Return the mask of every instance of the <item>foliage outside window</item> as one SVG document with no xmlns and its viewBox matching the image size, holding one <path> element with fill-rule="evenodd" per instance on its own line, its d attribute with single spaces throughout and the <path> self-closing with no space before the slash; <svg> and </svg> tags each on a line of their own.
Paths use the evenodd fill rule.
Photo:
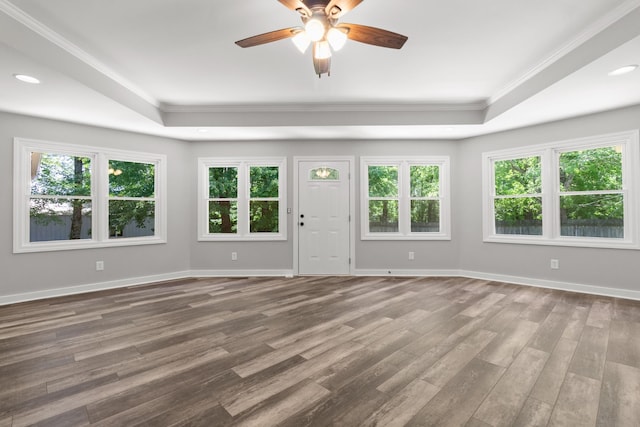
<svg viewBox="0 0 640 427">
<path fill-rule="evenodd" d="M 165 169 L 163 156 L 22 139 L 15 139 L 14 213 L 15 226 L 14 239 L 14 252 L 59 250 L 111 245 L 164 243 L 164 205 L 158 197 L 164 192 L 160 187 L 156 171 Z"/>
<path fill-rule="evenodd" d="M 484 154 L 485 177 L 484 182 L 485 202 L 485 240 L 585 246 L 620 247 L 637 246 L 636 186 L 638 166 L 638 132 L 626 132 L 577 140 Z"/>
<path fill-rule="evenodd" d="M 200 158 L 199 163 L 201 201 L 199 211 L 199 240 L 286 240 L 285 227 L 286 214 L 285 193 L 285 160 L 281 158 L 275 159 L 230 159 Z"/>
<path fill-rule="evenodd" d="M 115 160 L 110 160 L 108 169 L 109 185 L 109 200 L 108 204 L 109 220 L 109 238 L 125 238 L 147 236 L 153 236 L 155 231 L 155 212 L 156 208 L 155 189 L 155 165 L 151 163 L 136 162 Z"/>
<path fill-rule="evenodd" d="M 362 209 L 362 239 L 450 239 L 448 213 L 448 158 L 419 158 L 411 160 L 367 157 L 362 159 L 362 192 L 363 196 Z"/>
<path fill-rule="evenodd" d="M 542 235 L 542 190 L 541 159 L 539 155 L 528 157 L 494 161 L 495 181 L 495 194 L 493 199 L 495 215 L 495 226 L 497 234 Z"/>
</svg>

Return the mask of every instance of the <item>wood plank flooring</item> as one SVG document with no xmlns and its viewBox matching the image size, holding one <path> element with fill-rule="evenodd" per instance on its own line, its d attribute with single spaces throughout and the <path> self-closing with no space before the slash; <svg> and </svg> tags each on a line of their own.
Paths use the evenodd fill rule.
<svg viewBox="0 0 640 427">
<path fill-rule="evenodd" d="M 355 277 L 300 277 L 296 278 L 225 278 L 185 280 L 32 302 L 0 307 L 0 427 L 33 425 L 52 426 L 276 426 L 616 426 L 640 426 L 640 302 L 460 278 Z"/>
</svg>

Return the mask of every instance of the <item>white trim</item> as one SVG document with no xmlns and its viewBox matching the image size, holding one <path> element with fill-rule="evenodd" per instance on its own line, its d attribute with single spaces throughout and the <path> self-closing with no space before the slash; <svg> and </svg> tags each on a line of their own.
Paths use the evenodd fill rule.
<svg viewBox="0 0 640 427">
<path fill-rule="evenodd" d="M 396 276 L 429 277 L 456 277 L 461 276 L 460 270 L 454 269 L 399 269 L 391 268 L 389 269 L 357 269 L 353 272 L 355 276 L 387 276 L 391 277 Z"/>
<path fill-rule="evenodd" d="M 163 154 L 131 151 L 40 140 L 20 137 L 14 137 L 13 201 L 13 253 L 26 253 L 110 247 L 156 244 L 163 244 L 167 242 L 167 189 L 167 157 Z M 60 240 L 37 242 L 30 242 L 29 229 L 30 220 L 26 198 L 30 196 L 30 154 L 31 150 L 87 157 L 91 159 L 91 195 L 84 198 L 92 202 L 92 226 L 93 234 L 91 239 L 69 240 Z M 109 238 L 108 227 L 108 182 L 107 169 L 109 159 L 153 164 L 155 168 L 155 184 L 154 199 L 155 205 L 154 236 L 132 237 L 113 239 Z"/>
<path fill-rule="evenodd" d="M 397 241 L 426 240 L 451 240 L 451 210 L 450 205 L 451 195 L 450 156 L 420 156 L 416 157 L 398 156 L 361 156 L 360 161 L 360 216 L 361 240 L 393 240 Z M 410 190 L 410 166 L 439 166 L 439 196 L 432 199 L 438 199 L 440 208 L 439 219 L 440 232 L 411 232 L 410 205 L 411 201 Z M 387 199 L 398 201 L 398 232 L 369 232 L 369 189 L 368 166 L 396 166 L 398 170 L 398 196 L 389 198 L 377 197 L 372 199 L 381 200 Z"/>
<path fill-rule="evenodd" d="M 282 241 L 287 240 L 287 157 L 199 157 L 197 160 L 198 164 L 197 203 L 197 219 L 198 241 L 206 242 L 211 241 Z M 279 231 L 275 233 L 250 233 L 249 207 L 252 199 L 249 194 L 250 168 L 255 166 L 278 167 L 278 219 Z M 219 167 L 235 167 L 237 171 L 237 193 L 234 199 L 237 203 L 237 230 L 236 234 L 228 233 L 209 233 L 208 221 L 209 181 L 209 169 Z"/>
<path fill-rule="evenodd" d="M 640 250 L 640 187 L 638 183 L 640 163 L 639 130 L 626 131 L 592 136 L 487 152 L 482 154 L 482 219 L 483 242 L 558 246 L 627 249 Z M 561 236 L 560 231 L 558 203 L 560 196 L 575 193 L 571 192 L 561 192 L 558 186 L 559 154 L 566 152 L 612 146 L 623 146 L 623 185 L 621 190 L 609 191 L 594 191 L 574 192 L 577 194 L 619 193 L 624 195 L 624 227 L 625 237 L 621 239 L 609 238 Z M 542 194 L 523 196 L 542 197 L 543 235 L 508 235 L 495 233 L 494 198 L 495 200 L 494 163 L 498 161 L 537 156 L 541 159 Z"/>
<path fill-rule="evenodd" d="M 6 0 L 0 0 L 0 10 L 7 15 L 45 39 L 59 47 L 71 55 L 141 98 L 153 106 L 159 109 L 160 102 L 145 92 L 140 88 L 106 65 L 101 61 L 64 37 L 28 14 L 21 9 Z"/>
<path fill-rule="evenodd" d="M 285 269 L 275 269 L 273 270 L 267 269 L 261 270 L 191 270 L 188 277 L 200 278 L 221 277 L 283 277 L 288 278 L 293 277 L 294 273 L 293 270 Z"/>
<path fill-rule="evenodd" d="M 124 279 L 73 286 L 53 289 L 0 296 L 0 306 L 5 305 L 36 300 L 101 291 L 126 287 L 156 283 L 167 281 L 187 278 L 192 276 L 189 271 L 168 273 Z"/>
<path fill-rule="evenodd" d="M 0 306 L 30 301 L 133 286 L 151 284 L 166 281 L 192 278 L 227 277 L 279 277 L 290 278 L 294 276 L 294 270 L 284 269 L 280 270 L 190 270 L 124 279 L 53 289 L 0 296 Z M 448 269 L 439 270 L 411 269 L 352 269 L 352 276 L 400 276 L 423 277 L 441 277 L 445 278 L 460 277 L 494 281 L 526 286 L 537 287 L 572 292 L 633 300 L 640 300 L 640 291 L 583 284 L 548 280 L 464 270 Z"/>
<path fill-rule="evenodd" d="M 513 284 L 571 292 L 634 300 L 640 300 L 640 291 L 583 284 L 532 278 L 488 273 L 464 270 L 460 270 L 458 276 L 476 279 L 483 279 Z"/>
<path fill-rule="evenodd" d="M 459 111 L 481 111 L 488 107 L 486 99 L 478 102 L 465 102 L 457 103 L 445 102 L 396 104 L 392 103 L 329 103 L 325 104 L 305 103 L 247 104 L 191 105 L 161 104 L 160 110 L 165 113 L 288 113 L 311 112 L 380 112 L 384 113 L 420 112 Z"/>
<path fill-rule="evenodd" d="M 516 79 L 494 93 L 487 101 L 490 106 L 501 98 L 510 93 L 530 79 L 540 73 L 563 57 L 594 37 L 599 33 L 608 28 L 616 22 L 627 15 L 640 6 L 640 0 L 628 0 L 611 11 L 601 17 L 576 37 L 563 45 L 529 70 Z"/>
<path fill-rule="evenodd" d="M 356 215 L 355 207 L 356 203 L 355 178 L 355 156 L 293 156 L 294 177 L 293 182 L 293 216 L 292 220 L 293 228 L 293 274 L 299 275 L 299 231 L 297 226 L 297 220 L 299 216 L 298 196 L 299 186 L 299 163 L 303 161 L 319 162 L 346 161 L 349 163 L 349 213 L 350 217 L 349 228 L 350 261 L 349 270 L 350 274 L 354 274 L 356 259 L 355 243 L 356 241 Z"/>
</svg>

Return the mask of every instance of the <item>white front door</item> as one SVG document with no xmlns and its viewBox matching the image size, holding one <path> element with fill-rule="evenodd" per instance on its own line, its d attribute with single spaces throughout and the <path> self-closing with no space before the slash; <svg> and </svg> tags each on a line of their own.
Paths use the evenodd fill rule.
<svg viewBox="0 0 640 427">
<path fill-rule="evenodd" d="M 350 165 L 348 161 L 299 161 L 298 166 L 298 217 L 295 222 L 298 227 L 298 274 L 348 274 L 350 270 L 350 175 Z"/>
</svg>

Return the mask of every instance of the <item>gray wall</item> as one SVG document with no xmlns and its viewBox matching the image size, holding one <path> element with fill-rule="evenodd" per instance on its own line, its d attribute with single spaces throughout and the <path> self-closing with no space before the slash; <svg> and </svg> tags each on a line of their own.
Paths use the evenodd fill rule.
<svg viewBox="0 0 640 427">
<path fill-rule="evenodd" d="M 457 207 L 454 219 L 456 234 L 460 239 L 460 268 L 464 270 L 598 286 L 640 291 L 640 252 L 635 250 L 624 250 L 487 243 L 482 242 L 482 216 L 481 157 L 483 152 L 636 129 L 640 128 L 640 106 L 628 108 L 511 131 L 469 139 L 459 142 L 460 154 L 458 168 L 464 172 L 455 188 Z M 552 258 L 559 260 L 560 270 L 550 270 L 550 262 Z"/>
<path fill-rule="evenodd" d="M 160 138 L 4 113 L 0 113 L 0 225 L 0 289 L 0 296 L 18 294 L 72 286 L 142 277 L 189 270 L 189 242 L 185 236 L 190 236 L 192 225 L 190 220 L 191 208 L 188 189 L 192 187 L 191 177 L 184 172 L 188 151 L 183 142 Z M 17 254 L 12 253 L 13 225 L 13 137 L 20 137 L 75 144 L 167 154 L 168 188 L 168 244 L 148 245 L 141 246 Z M 106 270 L 99 272 L 95 271 L 96 260 L 104 260 Z"/>
<path fill-rule="evenodd" d="M 451 159 L 452 187 L 457 179 L 456 166 L 458 149 L 456 143 L 440 141 L 377 141 L 373 142 L 357 141 L 295 141 L 275 142 L 253 141 L 249 142 L 207 142 L 191 143 L 190 180 L 197 182 L 197 157 L 274 156 L 285 156 L 288 160 L 287 170 L 288 182 L 287 205 L 293 209 L 294 198 L 293 191 L 293 157 L 298 156 L 321 156 L 326 155 L 355 157 L 356 193 L 354 198 L 356 210 L 356 240 L 355 245 L 356 253 L 355 268 L 360 269 L 394 270 L 403 269 L 456 269 L 458 265 L 458 249 L 455 241 L 385 242 L 360 240 L 359 203 L 359 166 L 360 156 L 393 156 L 448 155 Z M 284 242 L 197 242 L 197 232 L 194 226 L 191 235 L 191 263 L 193 270 L 209 270 L 213 269 L 230 270 L 289 270 L 293 269 L 293 217 L 288 215 L 288 240 Z M 408 261 L 408 251 L 415 251 L 415 261 Z M 192 206 L 196 205 L 196 187 L 192 192 Z M 231 261 L 231 252 L 238 252 L 238 261 Z M 194 210 L 192 219 L 195 225 L 196 218 Z"/>
<path fill-rule="evenodd" d="M 487 151 L 640 128 L 640 105 L 619 110 L 455 142 L 435 141 L 303 141 L 203 142 L 191 143 L 5 113 L 0 113 L 0 220 L 5 226 L 0 227 L 0 296 L 55 289 L 65 287 L 197 270 L 289 270 L 293 268 L 293 218 L 289 216 L 287 242 L 197 242 L 196 207 L 197 158 L 203 156 L 286 156 L 288 160 L 288 205 L 293 208 L 293 156 L 355 156 L 356 178 L 359 178 L 359 156 L 424 155 L 447 155 L 451 157 L 452 191 L 452 241 L 412 242 L 361 241 L 359 219 L 359 179 L 356 183 L 356 268 L 364 270 L 457 270 L 634 290 L 640 290 L 640 251 L 482 243 L 481 154 Z M 12 208 L 13 140 L 15 136 L 62 142 L 162 153 L 168 156 L 168 244 L 21 254 L 12 254 Z M 550 270 L 550 258 L 560 259 L 560 270 Z M 95 272 L 96 260 L 105 260 L 105 272 Z M 238 252 L 239 261 L 231 261 L 231 252 Z M 415 261 L 408 261 L 408 251 L 415 252 Z"/>
</svg>

